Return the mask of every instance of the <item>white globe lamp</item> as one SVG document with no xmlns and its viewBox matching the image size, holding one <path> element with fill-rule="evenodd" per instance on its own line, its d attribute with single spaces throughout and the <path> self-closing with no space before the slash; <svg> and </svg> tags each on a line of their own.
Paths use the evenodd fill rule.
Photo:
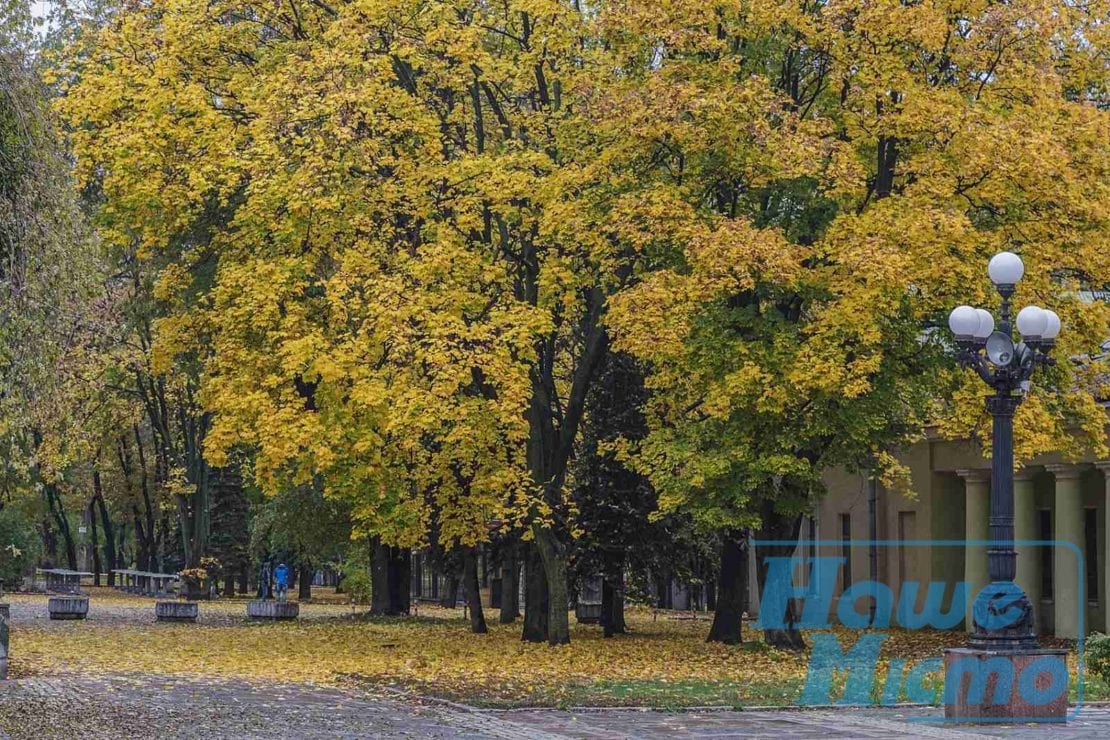
<svg viewBox="0 0 1110 740">
<path fill-rule="evenodd" d="M 1046 340 L 1055 340 L 1059 335 L 1061 328 L 1061 321 L 1059 316 L 1053 310 L 1044 310 L 1047 320 L 1047 324 L 1046 328 L 1042 334 L 1042 338 Z"/>
<path fill-rule="evenodd" d="M 1011 252 L 1004 251 L 991 258 L 988 265 L 988 273 L 993 283 L 997 286 L 1012 286 L 1021 280 L 1024 274 L 1024 265 L 1020 257 Z"/>
<path fill-rule="evenodd" d="M 986 340 L 992 334 L 995 325 L 993 315 L 988 311 L 984 309 L 975 309 L 978 319 L 978 324 L 977 328 L 973 334 L 974 338 L 978 340 Z"/>
<path fill-rule="evenodd" d="M 948 322 L 950 329 L 959 341 L 966 341 L 974 337 L 980 324 L 980 318 L 975 308 L 963 305 L 956 308 L 950 313 Z"/>
<path fill-rule="evenodd" d="M 1018 313 L 1016 320 L 1017 329 L 1021 333 L 1023 337 L 1030 339 L 1041 339 L 1048 327 L 1049 321 L 1047 314 L 1044 310 L 1036 306 L 1027 306 Z"/>
</svg>

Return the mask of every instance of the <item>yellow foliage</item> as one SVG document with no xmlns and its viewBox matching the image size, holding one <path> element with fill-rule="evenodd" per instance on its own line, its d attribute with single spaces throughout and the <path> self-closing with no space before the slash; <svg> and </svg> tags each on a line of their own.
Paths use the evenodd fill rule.
<svg viewBox="0 0 1110 740">
<path fill-rule="evenodd" d="M 269 624 L 247 622 L 244 601 L 202 602 L 198 624 L 154 623 L 152 600 L 106 592 L 93 594 L 88 622 L 18 621 L 11 632 L 11 677 L 60 674 L 134 674 L 156 682 L 159 676 L 216 677 L 271 682 L 299 682 L 329 685 L 388 686 L 477 705 L 508 706 L 620 704 L 649 706 L 791 704 L 798 700 L 808 667 L 809 653 L 776 651 L 763 644 L 761 632 L 745 625 L 743 645 L 733 646 L 705 642 L 709 621 L 686 613 L 630 609 L 627 614 L 629 633 L 605 639 L 597 626 L 573 625 L 573 644 L 554 648 L 522 642 L 515 627 L 492 624 L 487 635 L 473 635 L 459 611 L 420 606 L 420 617 L 371 619 L 356 615 L 350 606 L 337 603 L 301 603 L 298 621 Z M 891 629 L 880 654 L 879 675 L 892 657 L 903 659 L 909 668 L 919 660 L 935 659 L 942 648 L 963 646 L 967 635 L 958 631 Z M 845 650 L 852 646 L 862 633 L 837 627 L 833 631 Z M 9 595 L 10 602 L 47 608 L 42 596 Z M 111 619 L 97 620 L 97 608 L 117 610 Z M 1073 675 L 1077 667 L 1073 645 L 1068 659 Z"/>
<path fill-rule="evenodd" d="M 101 230 L 109 244 L 168 262 L 156 293 L 174 315 L 158 323 L 153 368 L 165 372 L 175 357 L 200 358 L 203 407 L 214 414 L 206 454 L 218 463 L 238 444 L 258 451 L 253 470 L 266 491 L 314 480 L 353 503 L 361 528 L 400 542 L 419 543 L 437 515 L 441 540 L 471 544 L 487 537 L 489 523 L 552 522 L 564 513 L 565 461 L 601 327 L 650 367 L 652 436 L 636 452 L 639 467 L 653 476 L 663 508 L 700 507 L 715 527 L 750 517 L 750 495 L 788 478 L 807 500 L 827 465 L 865 466 L 922 431 L 930 392 L 952 402 L 932 406 L 944 431 L 977 429 L 984 412 L 967 374 L 946 389 L 937 335 L 921 334 L 957 303 L 994 301 L 983 266 L 1002 247 L 1020 251 L 1028 267 L 1016 299 L 1054 307 L 1065 320 L 1059 355 L 1087 354 L 1106 338 L 1110 305 L 1083 299 L 1083 290 L 1110 284 L 1110 114 L 1106 106 L 1106 0 L 1080 6 L 1032 1 L 745 3 L 628 0 L 584 5 L 548 0 L 491 3 L 370 0 L 331 5 L 293 0 L 289 9 L 231 1 L 153 0 L 132 5 L 70 51 L 60 109 L 71 123 L 79 180 L 102 183 Z M 1055 445 L 1059 431 L 1079 432 L 1066 452 L 1103 444 L 1103 416 L 1091 393 L 1107 376 L 1104 359 L 1079 370 L 1063 362 L 1024 409 L 1017 448 L 1024 457 Z M 209 284 L 184 278 L 203 263 L 215 265 Z"/>
<path fill-rule="evenodd" d="M 302 603 L 300 620 L 288 623 L 260 624 L 246 622 L 244 601 L 201 603 L 198 625 L 154 624 L 152 601 L 112 595 L 92 599 L 89 622 L 23 624 L 12 630 L 10 668 L 14 677 L 76 671 L 81 674 L 136 673 L 155 680 L 158 675 L 214 676 L 252 680 L 341 684 L 354 680 L 409 689 L 423 694 L 488 705 L 587 703 L 648 703 L 677 693 L 670 703 L 750 704 L 795 702 L 804 679 L 809 656 L 767 648 L 759 631 L 745 628 L 746 645 L 732 646 L 705 642 L 707 619 L 690 620 L 687 614 L 632 609 L 628 615 L 630 634 L 605 639 L 597 627 L 575 625 L 572 644 L 555 648 L 521 642 L 516 626 L 490 625 L 489 635 L 471 635 L 459 611 L 421 606 L 420 617 L 382 620 L 353 619 L 350 606 Z M 883 654 L 916 660 L 935 657 L 938 646 L 963 644 L 963 634 L 894 631 Z M 149 609 L 150 621 L 95 621 L 97 605 Z M 848 646 L 859 635 L 839 629 L 841 642 Z M 46 608 L 42 597 L 12 596 L 13 601 L 31 601 Z M 612 687 L 627 686 L 628 692 L 615 692 Z"/>
</svg>

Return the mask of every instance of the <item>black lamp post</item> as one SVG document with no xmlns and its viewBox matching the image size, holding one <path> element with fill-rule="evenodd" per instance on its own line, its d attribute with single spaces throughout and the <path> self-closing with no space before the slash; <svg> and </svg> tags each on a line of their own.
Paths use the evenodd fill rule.
<svg viewBox="0 0 1110 740">
<path fill-rule="evenodd" d="M 961 305 L 950 313 L 949 325 L 956 338 L 958 359 L 962 366 L 973 368 L 994 391 L 985 401 L 993 419 L 988 564 L 990 583 L 976 598 L 972 611 L 973 625 L 970 646 L 1006 652 L 1013 652 L 1036 647 L 1032 604 L 1014 580 L 1016 573 L 1016 553 L 1014 548 L 1013 445 L 1013 418 L 1037 366 L 1055 362 L 1048 356 L 1061 329 L 1060 319 L 1054 312 L 1031 306 L 1021 309 L 1015 320 L 1022 341 L 1014 342 L 1010 302 L 1016 284 L 1024 274 L 1024 266 L 1018 255 L 1003 251 L 990 260 L 988 272 L 1002 298 L 1000 320 L 996 331 L 993 316 L 986 310 Z"/>
</svg>

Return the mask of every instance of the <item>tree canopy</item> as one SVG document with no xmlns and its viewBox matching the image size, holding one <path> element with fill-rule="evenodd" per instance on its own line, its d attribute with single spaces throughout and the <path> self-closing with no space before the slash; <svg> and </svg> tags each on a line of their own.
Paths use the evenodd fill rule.
<svg viewBox="0 0 1110 740">
<path fill-rule="evenodd" d="M 568 641 L 566 602 L 568 546 L 578 530 L 573 459 L 589 409 L 590 392 L 613 349 L 635 356 L 644 370 L 646 432 L 605 430 L 620 459 L 653 485 L 661 512 L 687 515 L 708 531 L 770 526 L 785 534 L 821 492 L 821 475 L 831 466 L 873 470 L 892 482 L 903 474 L 894 453 L 932 422 L 950 435 L 978 435 L 983 415 L 976 378 L 951 367 L 940 325 L 953 305 L 992 300 L 982 267 L 997 250 L 1017 250 L 1028 264 L 1017 298 L 1055 308 L 1065 320 L 1060 364 L 1021 406 L 1019 453 L 1025 458 L 1065 441 L 1065 454 L 1105 446 L 1105 361 L 1088 356 L 1106 337 L 1110 306 L 1089 296 L 1110 281 L 1110 171 L 1106 3 L 881 2 L 621 2 L 372 0 L 264 2 L 152 0 L 104 12 L 69 44 L 54 72 L 82 189 L 93 194 L 97 230 L 120 273 L 118 310 L 130 318 L 121 336 L 129 398 L 147 421 L 156 455 L 154 478 L 177 508 L 190 565 L 205 553 L 213 472 L 245 453 L 257 482 L 270 496 L 317 490 L 350 514 L 355 533 L 394 546 L 474 547 L 496 530 L 533 541 L 546 576 L 531 603 L 526 638 Z"/>
</svg>

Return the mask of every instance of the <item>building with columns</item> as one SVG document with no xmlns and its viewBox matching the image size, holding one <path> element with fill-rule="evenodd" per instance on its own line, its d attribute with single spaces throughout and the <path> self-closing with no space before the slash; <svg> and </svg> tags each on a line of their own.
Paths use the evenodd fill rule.
<svg viewBox="0 0 1110 740">
<path fill-rule="evenodd" d="M 810 584 L 810 589 L 832 588 L 834 600 L 852 583 L 871 579 L 874 569 L 878 580 L 891 588 L 897 601 L 904 582 L 917 581 L 919 606 L 928 582 L 946 582 L 945 610 L 949 607 L 954 583 L 963 579 L 970 585 L 969 602 L 986 582 L 990 478 L 990 461 L 976 444 L 931 436 L 910 448 L 902 458 L 912 471 L 912 494 L 905 495 L 873 486 L 866 476 L 831 471 L 826 477 L 828 491 L 811 522 L 802 527 L 799 555 L 846 556 L 847 561 L 834 584 Z M 1033 603 L 1038 633 L 1074 639 L 1081 631 L 1110 631 L 1110 570 L 1107 566 L 1108 531 L 1110 527 L 1110 461 L 1092 459 L 1070 462 L 1051 455 L 1034 459 L 1015 475 L 1015 540 L 1069 542 L 1073 547 L 1018 546 L 1017 579 Z M 874 559 L 868 546 L 849 543 L 870 540 L 870 510 L 874 507 L 875 540 L 891 542 L 874 548 Z"/>
</svg>

